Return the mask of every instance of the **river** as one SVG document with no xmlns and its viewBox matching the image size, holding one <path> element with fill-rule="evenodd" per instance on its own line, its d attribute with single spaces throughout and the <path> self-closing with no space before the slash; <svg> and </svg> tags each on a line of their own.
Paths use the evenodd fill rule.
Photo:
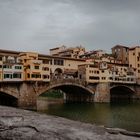
<svg viewBox="0 0 140 140">
<path fill-rule="evenodd" d="M 103 125 L 107 127 L 113 127 L 122 128 L 131 131 L 135 131 L 140 132 L 140 103 L 136 102 L 130 103 L 127 102 L 123 103 L 99 103 L 64 103 L 60 100 L 57 100 L 56 102 L 53 100 L 50 101 L 50 103 L 44 98 L 39 98 L 38 101 L 38 112 L 42 112 L 47 114 L 54 115 L 80 121 L 85 122 L 91 123 L 99 125 Z"/>
</svg>

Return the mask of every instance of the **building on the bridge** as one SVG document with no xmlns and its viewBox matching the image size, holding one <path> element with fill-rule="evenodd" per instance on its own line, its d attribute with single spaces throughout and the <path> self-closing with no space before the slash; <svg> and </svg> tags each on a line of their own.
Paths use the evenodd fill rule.
<svg viewBox="0 0 140 140">
<path fill-rule="evenodd" d="M 59 78 L 64 76 L 65 78 L 73 76 L 75 76 L 76 72 L 77 74 L 78 69 L 78 65 L 85 63 L 85 60 L 81 59 L 69 58 L 52 56 L 48 56 L 50 60 L 50 66 L 51 72 L 51 76 L 58 78 L 59 76 Z"/>
<path fill-rule="evenodd" d="M 79 56 L 85 53 L 85 48 L 81 46 L 73 47 L 67 47 L 63 45 L 62 47 L 61 47 L 50 49 L 50 55 L 54 56 L 63 57 L 75 58 L 79 58 Z"/>
<path fill-rule="evenodd" d="M 82 64 L 78 66 L 78 75 L 79 79 L 80 79 L 88 83 L 106 82 L 125 83 L 136 83 L 136 77 L 133 71 L 133 70 L 126 66 L 121 64 L 115 64 L 105 62 L 101 62 L 97 64 L 93 62 L 92 63 L 90 62 L 91 63 Z"/>
<path fill-rule="evenodd" d="M 134 69 L 135 71 L 136 76 L 138 81 L 139 81 L 140 77 L 140 46 L 136 46 L 136 47 L 129 48 L 129 67 Z"/>
<path fill-rule="evenodd" d="M 44 62 L 43 60 L 39 60 L 38 57 L 38 53 L 28 52 L 23 52 L 25 53 L 21 53 L 19 54 L 20 60 L 23 64 L 24 68 L 24 80 L 31 81 L 50 81 L 50 69 L 49 64 L 43 63 Z"/>
<path fill-rule="evenodd" d="M 128 64 L 129 62 L 129 47 L 124 46 L 120 45 L 117 45 L 113 47 L 112 50 L 112 55 L 113 55 L 115 59 L 115 63 Z"/>
<path fill-rule="evenodd" d="M 4 50 L 0 50 L 0 80 L 5 81 L 22 81 L 23 79 L 23 66 L 20 62 L 18 58 L 18 56 L 19 52 L 11 51 Z"/>
<path fill-rule="evenodd" d="M 78 67 L 78 75 L 79 79 L 80 79 L 87 82 L 87 83 L 91 83 L 104 82 L 108 82 L 108 80 L 110 76 L 109 74 L 110 74 L 107 68 L 105 68 L 99 69 L 99 65 L 95 63 L 88 63 L 80 65 Z"/>
<path fill-rule="evenodd" d="M 82 50 L 82 53 L 86 51 L 83 47 L 67 48 L 63 45 L 61 49 L 57 48 L 52 49 L 52 55 L 45 55 L 32 52 L 19 52 L 3 50 L 0 50 L 0 80 L 9 81 L 26 81 L 24 80 L 31 81 L 44 81 L 49 82 L 53 77 L 58 78 L 75 78 L 79 76 L 80 79 L 84 79 L 89 82 L 106 82 L 110 81 L 121 82 L 134 82 L 136 78 L 140 78 L 140 65 L 139 61 L 140 53 L 140 47 L 129 48 L 129 59 L 128 58 L 128 48 L 124 46 L 116 45 L 112 50 L 113 55 L 115 55 L 118 57 L 114 57 L 105 53 L 105 52 L 101 50 L 93 51 L 90 53 L 82 55 L 78 53 L 75 53 L 79 50 L 77 49 Z M 67 57 L 61 54 L 69 52 L 72 54 Z M 125 59 L 126 60 L 130 60 L 129 65 L 127 61 L 125 63 Z M 79 55 L 83 57 L 78 59 Z M 76 59 L 74 54 L 77 54 Z M 54 55 L 59 55 L 61 56 L 52 56 Z M 125 57 L 122 55 L 126 55 Z M 70 51 L 73 50 L 73 52 Z"/>
<path fill-rule="evenodd" d="M 24 74 L 23 65 L 21 64 L 17 64 L 19 63 L 14 64 L 6 63 L 7 64 L 3 64 L 3 78 L 2 76 L 4 82 L 5 81 L 22 81 L 23 79 L 23 72 Z"/>
<path fill-rule="evenodd" d="M 136 77 L 134 71 L 134 69 L 130 68 L 126 65 L 120 64 L 115 64 L 115 65 L 111 63 L 110 64 L 108 63 L 110 73 L 112 74 L 110 78 L 111 78 L 111 80 L 115 82 L 119 82 L 120 84 L 120 82 L 124 83 L 122 82 L 127 83 L 135 83 L 136 81 Z"/>
</svg>

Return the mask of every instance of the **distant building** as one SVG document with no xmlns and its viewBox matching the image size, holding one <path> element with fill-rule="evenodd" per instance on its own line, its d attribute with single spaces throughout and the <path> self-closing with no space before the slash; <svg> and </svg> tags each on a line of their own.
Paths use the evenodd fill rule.
<svg viewBox="0 0 140 140">
<path fill-rule="evenodd" d="M 54 56 L 65 57 L 75 58 L 79 58 L 79 56 L 85 53 L 85 48 L 81 46 L 73 47 L 68 47 L 68 48 L 65 46 L 60 47 L 51 49 L 50 50 L 50 55 Z"/>
<path fill-rule="evenodd" d="M 115 59 L 115 63 L 128 64 L 129 62 L 129 47 L 124 46 L 120 45 L 117 45 L 113 47 L 112 50 L 112 55 L 113 55 Z"/>
<path fill-rule="evenodd" d="M 63 45 L 63 46 L 50 49 L 50 55 L 55 56 L 59 56 L 59 53 L 67 48 L 66 47 L 66 46 Z"/>
<path fill-rule="evenodd" d="M 93 50 L 95 51 L 90 51 L 83 53 L 85 54 L 80 55 L 80 58 L 86 58 L 84 59 L 93 58 L 98 59 L 105 55 L 105 51 L 101 50 Z"/>
<path fill-rule="evenodd" d="M 50 50 L 52 55 L 48 55 L 40 54 L 33 52 L 20 52 L 5 50 L 0 50 L 0 81 L 41 81 L 48 82 L 52 79 L 67 78 L 78 78 L 87 83 L 105 82 L 132 83 L 136 83 L 136 78 L 140 84 L 140 46 L 132 47 L 134 48 L 130 48 L 123 46 L 117 45 L 112 48 L 112 54 L 107 54 L 101 50 L 91 51 L 85 53 L 85 48 L 81 47 L 66 48 L 65 46 L 58 48 L 54 48 Z"/>
</svg>

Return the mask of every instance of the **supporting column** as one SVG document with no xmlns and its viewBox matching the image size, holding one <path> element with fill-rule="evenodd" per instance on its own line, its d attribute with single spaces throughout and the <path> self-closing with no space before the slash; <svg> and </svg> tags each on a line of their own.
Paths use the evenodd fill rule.
<svg viewBox="0 0 140 140">
<path fill-rule="evenodd" d="M 135 87 L 135 94 L 133 96 L 133 100 L 140 100 L 140 85 L 135 85 L 134 89 Z"/>
<path fill-rule="evenodd" d="M 97 84 L 97 85 L 94 97 L 94 102 L 107 102 L 105 103 L 110 102 L 110 84 L 108 83 L 101 83 Z"/>
<path fill-rule="evenodd" d="M 18 105 L 20 108 L 29 109 L 35 110 L 37 106 L 36 107 L 37 103 L 37 96 L 36 91 L 34 85 L 34 83 L 29 83 L 26 82 L 22 83 L 19 89 L 19 96 Z"/>
</svg>

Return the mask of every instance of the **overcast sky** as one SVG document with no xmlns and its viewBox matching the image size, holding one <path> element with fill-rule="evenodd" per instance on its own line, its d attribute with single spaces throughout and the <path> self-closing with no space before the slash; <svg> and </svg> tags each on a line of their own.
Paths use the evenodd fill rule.
<svg viewBox="0 0 140 140">
<path fill-rule="evenodd" d="M 64 44 L 69 47 L 74 46 L 80 45 L 84 46 L 88 50 L 93 50 L 97 49 L 110 50 L 114 45 L 119 44 L 129 46 L 134 46 L 140 44 L 140 0 L 0 0 L 0 49 L 7 49 L 21 51 L 33 51 L 41 53 L 48 54 L 50 48 L 58 47 Z"/>
</svg>

